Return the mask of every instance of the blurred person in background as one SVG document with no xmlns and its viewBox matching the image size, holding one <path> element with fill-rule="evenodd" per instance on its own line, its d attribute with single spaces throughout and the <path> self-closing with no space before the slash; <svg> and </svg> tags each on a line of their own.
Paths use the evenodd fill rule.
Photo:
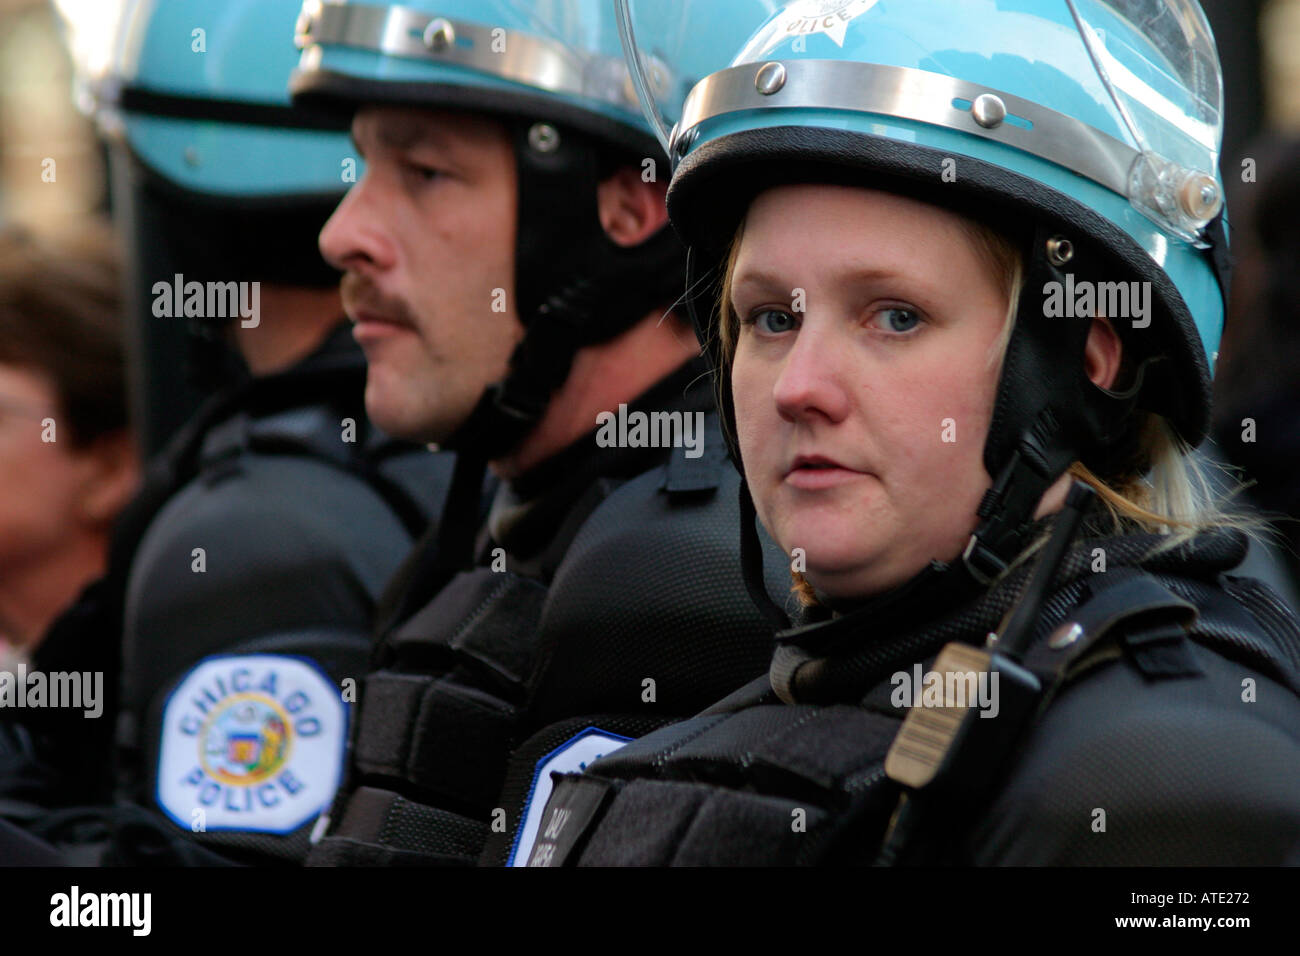
<svg viewBox="0 0 1300 956">
<path fill-rule="evenodd" d="M 137 488 L 139 473 L 134 437 L 128 423 L 119 259 L 107 226 L 88 221 L 78 232 L 42 241 L 16 228 L 0 234 L 0 670 L 12 684 L 31 671 L 103 674 L 117 653 L 111 632 L 83 632 L 84 621 L 93 620 L 105 589 L 100 578 L 107 564 L 112 525 Z M 28 709 L 11 700 L 0 711 L 0 813 L 28 823 L 40 815 L 45 793 L 67 786 L 82 762 L 102 759 L 107 740 L 86 731 L 85 710 Z M 96 724 L 108 725 L 112 717 L 101 714 Z"/>
<path fill-rule="evenodd" d="M 18 228 L 0 233 L 0 670 L 35 652 L 55 620 L 105 568 L 112 523 L 135 490 L 138 477 L 136 450 L 127 419 L 118 258 L 106 227 L 93 224 L 77 235 L 42 242 Z"/>
<path fill-rule="evenodd" d="M 343 684 L 362 675 L 370 650 L 370 619 L 384 584 L 433 516 L 450 473 L 447 461 L 420 444 L 397 441 L 371 425 L 364 410 L 365 361 L 342 312 L 337 274 L 320 258 L 315 238 L 358 164 L 346 137 L 288 103 L 297 0 L 212 0 L 183 4 L 137 0 L 125 6 L 108 81 L 97 89 L 97 119 L 110 142 L 114 212 L 127 239 L 128 340 L 135 410 L 151 457 L 144 484 L 115 533 L 103 603 L 76 635 L 82 642 L 107 641 L 122 649 L 105 682 L 121 689 L 108 717 L 94 722 L 95 753 L 67 772 L 35 802 L 63 810 L 31 820 L 31 828 L 79 861 L 152 862 L 293 861 L 305 853 L 309 828 L 332 794 L 339 774 L 351 698 Z M 194 379 L 204 403 L 178 430 L 172 425 Z M 64 763 L 59 748 L 42 755 Z"/>
</svg>

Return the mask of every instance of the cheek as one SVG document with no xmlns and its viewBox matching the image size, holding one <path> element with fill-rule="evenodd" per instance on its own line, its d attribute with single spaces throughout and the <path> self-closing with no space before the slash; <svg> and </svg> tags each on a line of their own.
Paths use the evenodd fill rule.
<svg viewBox="0 0 1300 956">
<path fill-rule="evenodd" d="M 984 367 L 982 360 L 973 363 L 967 359 L 936 370 L 926 391 L 919 392 L 914 427 L 928 439 L 917 444 L 919 455 L 916 489 L 927 488 L 937 512 L 960 517 L 965 530 L 965 516 L 974 512 L 980 497 L 992 482 L 984 468 L 984 446 L 992 414 L 996 383 L 992 370 Z"/>
<path fill-rule="evenodd" d="M 741 347 L 737 351 L 731 372 L 731 388 L 735 412 L 737 439 L 743 460 L 757 464 L 767 443 L 761 440 L 765 433 L 770 433 L 770 418 L 776 416 L 775 407 L 771 395 L 771 383 L 764 374 L 761 365 L 747 356 Z"/>
<path fill-rule="evenodd" d="M 54 445 L 36 441 L 9 443 L 0 451 L 0 547 L 16 545 L 20 540 L 27 543 L 56 536 L 75 518 L 79 473 L 75 462 Z"/>
<path fill-rule="evenodd" d="M 964 454 L 964 458 L 981 458 L 992 414 L 996 388 L 995 370 L 985 365 L 982 359 L 974 362 L 967 362 L 954 369 L 946 386 L 952 396 L 952 411 L 948 416 L 955 427 L 955 444 Z M 985 353 L 971 351 L 981 356 Z"/>
<path fill-rule="evenodd" d="M 504 327 L 517 323 L 515 268 L 515 239 L 513 203 L 504 201 L 496 190 L 459 193 L 456 200 L 456 207 L 440 220 L 438 230 L 425 239 L 427 272 L 413 278 L 432 314 L 447 315 L 454 327 L 444 333 L 471 342 L 486 339 L 501 340 Z"/>
<path fill-rule="evenodd" d="M 890 413 L 877 418 L 894 461 L 903 466 L 894 485 L 904 484 L 917 499 L 927 499 L 926 509 L 966 513 L 991 482 L 983 466 L 983 451 L 991 416 L 996 383 L 993 370 L 968 357 L 932 363 L 902 386 L 906 399 L 896 404 Z M 984 355 L 973 347 L 966 355 Z"/>
<path fill-rule="evenodd" d="M 454 199 L 448 195 L 446 213 L 439 239 L 447 248 L 448 254 L 459 259 L 469 275 L 491 278 L 493 286 L 505 286 L 511 295 L 516 238 L 516 202 L 512 186 L 499 176 L 489 176 L 487 181 L 456 186 Z"/>
</svg>

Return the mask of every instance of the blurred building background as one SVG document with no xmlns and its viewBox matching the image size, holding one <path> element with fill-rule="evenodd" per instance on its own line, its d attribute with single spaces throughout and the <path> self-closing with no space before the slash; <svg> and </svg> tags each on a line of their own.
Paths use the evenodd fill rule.
<svg viewBox="0 0 1300 956">
<path fill-rule="evenodd" d="M 79 112 L 73 98 L 73 70 L 57 12 L 50 0 L 0 0 L 0 223 L 19 222 L 41 232 L 73 224 L 90 211 L 106 207 L 106 165 L 89 120 Z M 105 56 L 110 46 L 109 32 L 118 6 L 117 0 L 61 0 L 62 5 L 74 12 L 84 27 L 82 42 L 99 39 Z"/>
</svg>

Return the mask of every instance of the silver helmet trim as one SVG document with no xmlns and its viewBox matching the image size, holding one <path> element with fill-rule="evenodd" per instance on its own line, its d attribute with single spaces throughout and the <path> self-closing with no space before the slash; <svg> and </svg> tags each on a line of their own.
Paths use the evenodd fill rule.
<svg viewBox="0 0 1300 956">
<path fill-rule="evenodd" d="M 688 97 L 672 137 L 670 154 L 678 161 L 694 143 L 702 123 L 735 112 L 781 109 L 822 109 L 850 111 L 924 123 L 1002 143 L 1055 164 L 1127 198 L 1158 225 L 1190 240 L 1218 213 L 1223 201 L 1212 173 L 1183 168 L 1154 153 L 1144 153 L 1083 122 L 1024 98 L 952 77 L 912 68 L 848 61 L 801 59 L 747 63 L 714 73 L 697 84 Z"/>
<path fill-rule="evenodd" d="M 308 0 L 297 23 L 295 43 L 307 53 L 314 47 L 343 46 L 399 58 L 452 65 L 553 93 L 592 99 L 639 114 L 640 104 L 623 58 L 599 56 L 580 57 L 561 43 L 504 28 L 441 16 L 399 5 L 318 3 Z M 310 72 L 308 64 L 318 58 L 304 57 L 304 67 Z"/>
</svg>

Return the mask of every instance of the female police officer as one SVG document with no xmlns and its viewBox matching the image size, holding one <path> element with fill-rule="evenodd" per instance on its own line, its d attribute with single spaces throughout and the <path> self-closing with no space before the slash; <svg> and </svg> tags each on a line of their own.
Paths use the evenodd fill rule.
<svg viewBox="0 0 1300 956">
<path fill-rule="evenodd" d="M 1221 76 L 1205 17 L 1191 0 L 1070 0 L 1028 8 L 989 3 L 802 0 L 786 4 L 678 106 L 680 51 L 709 41 L 690 30 L 691 2 L 623 5 L 624 31 L 647 106 L 658 112 L 677 166 L 668 200 L 674 224 L 691 245 L 696 325 L 720 372 L 722 400 L 744 475 L 742 549 L 756 586 L 754 512 L 791 557 L 802 607 L 796 627 L 753 586 L 780 632 L 769 675 L 688 721 L 656 732 L 557 782 L 530 859 L 539 865 L 868 862 L 1228 864 L 1281 862 L 1300 839 L 1300 627 L 1263 585 L 1228 574 L 1243 557 L 1246 534 L 1209 499 L 1187 453 L 1206 431 L 1211 363 L 1222 327 L 1226 253 L 1217 165 Z"/>
</svg>

